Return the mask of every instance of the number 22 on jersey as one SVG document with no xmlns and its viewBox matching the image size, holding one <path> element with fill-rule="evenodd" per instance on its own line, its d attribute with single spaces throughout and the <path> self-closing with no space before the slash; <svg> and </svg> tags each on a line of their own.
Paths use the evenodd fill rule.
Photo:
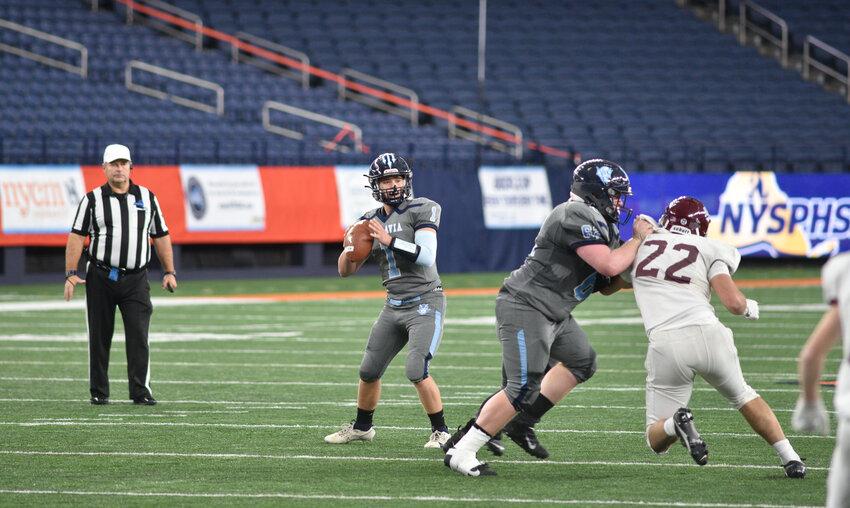
<svg viewBox="0 0 850 508">
<path fill-rule="evenodd" d="M 682 284 L 689 284 L 692 278 L 681 275 L 677 275 L 677 272 L 692 264 L 696 261 L 699 254 L 699 250 L 695 245 L 684 244 L 674 244 L 671 249 L 674 251 L 680 251 L 684 253 L 685 257 L 667 267 L 663 274 L 663 280 L 671 281 Z M 658 278 L 660 270 L 665 267 L 650 268 L 649 265 L 665 252 L 668 248 L 669 244 L 666 240 L 655 239 L 646 241 L 643 245 L 654 246 L 655 250 L 651 253 L 636 266 L 635 277 L 653 277 Z"/>
</svg>

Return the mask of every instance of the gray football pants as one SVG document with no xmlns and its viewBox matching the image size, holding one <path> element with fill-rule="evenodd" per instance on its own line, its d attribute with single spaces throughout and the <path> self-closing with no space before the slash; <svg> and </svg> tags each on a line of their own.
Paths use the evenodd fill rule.
<svg viewBox="0 0 850 508">
<path fill-rule="evenodd" d="M 380 379 L 393 358 L 401 351 L 405 344 L 409 344 L 405 367 L 406 376 L 412 382 L 416 383 L 428 377 L 430 360 L 434 357 L 441 341 L 445 316 L 446 300 L 442 292 L 429 292 L 414 303 L 397 307 L 386 303 L 372 327 L 360 369 L 360 379 L 367 382 Z"/>
<path fill-rule="evenodd" d="M 590 345 L 586 335 L 571 316 L 559 323 L 551 321 L 536 309 L 516 299 L 503 290 L 498 296 L 496 302 L 496 313 L 498 333 L 502 349 L 503 372 L 506 378 L 505 390 L 513 406 L 519 411 L 536 399 L 540 389 L 540 385 L 551 359 L 564 364 L 581 383 L 590 378 L 596 370 L 596 353 Z"/>
</svg>

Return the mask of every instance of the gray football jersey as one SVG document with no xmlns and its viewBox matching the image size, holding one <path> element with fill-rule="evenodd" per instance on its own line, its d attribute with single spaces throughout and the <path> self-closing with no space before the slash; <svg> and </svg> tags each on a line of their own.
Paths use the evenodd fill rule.
<svg viewBox="0 0 850 508">
<path fill-rule="evenodd" d="M 523 264 L 506 278 L 504 286 L 512 295 L 540 311 L 550 320 L 559 322 L 568 317 L 572 309 L 592 293 L 598 273 L 575 253 L 578 247 L 591 244 L 602 244 L 614 249 L 620 245 L 619 231 L 616 224 L 608 224 L 598 210 L 581 201 L 572 199 L 555 207 L 544 222 L 535 240 L 535 245 Z"/>
<path fill-rule="evenodd" d="M 403 300 L 423 294 L 441 285 L 436 263 L 428 267 L 418 265 L 409 259 L 382 245 L 376 239 L 373 243 L 371 255 L 378 262 L 381 269 L 383 285 L 387 288 L 388 296 L 393 299 Z M 384 223 L 385 230 L 393 237 L 414 243 L 416 231 L 423 228 L 439 229 L 441 210 L 440 204 L 426 198 L 420 197 L 406 200 L 388 215 L 385 214 L 383 207 L 368 212 L 360 218 L 367 219 L 376 218 Z"/>
</svg>

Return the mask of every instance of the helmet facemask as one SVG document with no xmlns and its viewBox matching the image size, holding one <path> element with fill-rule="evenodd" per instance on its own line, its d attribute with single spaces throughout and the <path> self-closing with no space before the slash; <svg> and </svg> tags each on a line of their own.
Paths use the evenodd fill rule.
<svg viewBox="0 0 850 508">
<path fill-rule="evenodd" d="M 393 206 L 397 206 L 412 195 L 412 179 L 410 174 L 391 174 L 376 178 L 370 178 L 370 185 L 372 189 L 373 198 L 377 201 Z M 392 178 L 397 176 L 401 176 L 404 182 L 401 187 L 395 186 L 385 189 L 381 189 L 380 182 L 387 179 Z"/>
</svg>

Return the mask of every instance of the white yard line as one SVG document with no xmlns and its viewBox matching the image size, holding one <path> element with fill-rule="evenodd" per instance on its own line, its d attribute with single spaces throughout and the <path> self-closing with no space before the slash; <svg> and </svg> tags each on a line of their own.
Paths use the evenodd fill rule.
<svg viewBox="0 0 850 508">
<path fill-rule="evenodd" d="M 283 454 L 259 454 L 241 453 L 237 454 L 217 453 L 144 452 L 84 452 L 0 450 L 0 455 L 47 456 L 102 457 L 124 457 L 128 458 L 147 457 L 182 458 L 219 459 L 299 460 L 355 461 L 410 462 L 442 462 L 442 457 L 436 456 L 432 458 L 418 457 L 354 456 Z M 584 466 L 588 465 L 666 467 L 683 468 L 750 469 L 758 469 L 781 470 L 780 465 L 710 463 L 704 467 L 691 463 L 624 461 L 594 461 L 520 460 L 488 459 L 488 463 L 545 466 Z M 810 470 L 828 470 L 828 467 L 806 467 Z"/>
<path fill-rule="evenodd" d="M 285 492 L 259 493 L 233 493 L 227 492 L 211 493 L 165 492 L 109 491 L 91 491 L 16 489 L 0 489 L 1 494 L 32 495 L 67 495 L 113 497 L 137 497 L 190 498 L 239 499 L 288 499 L 338 501 L 375 501 L 404 502 L 436 502 L 481 503 L 496 505 L 501 503 L 512 504 L 586 505 L 686 507 L 707 508 L 816 508 L 809 506 L 799 506 L 768 504 L 751 504 L 693 503 L 665 500 L 654 501 L 634 500 L 606 500 L 582 499 L 468 497 L 430 496 L 366 496 L 318 494 L 301 494 Z"/>
</svg>

